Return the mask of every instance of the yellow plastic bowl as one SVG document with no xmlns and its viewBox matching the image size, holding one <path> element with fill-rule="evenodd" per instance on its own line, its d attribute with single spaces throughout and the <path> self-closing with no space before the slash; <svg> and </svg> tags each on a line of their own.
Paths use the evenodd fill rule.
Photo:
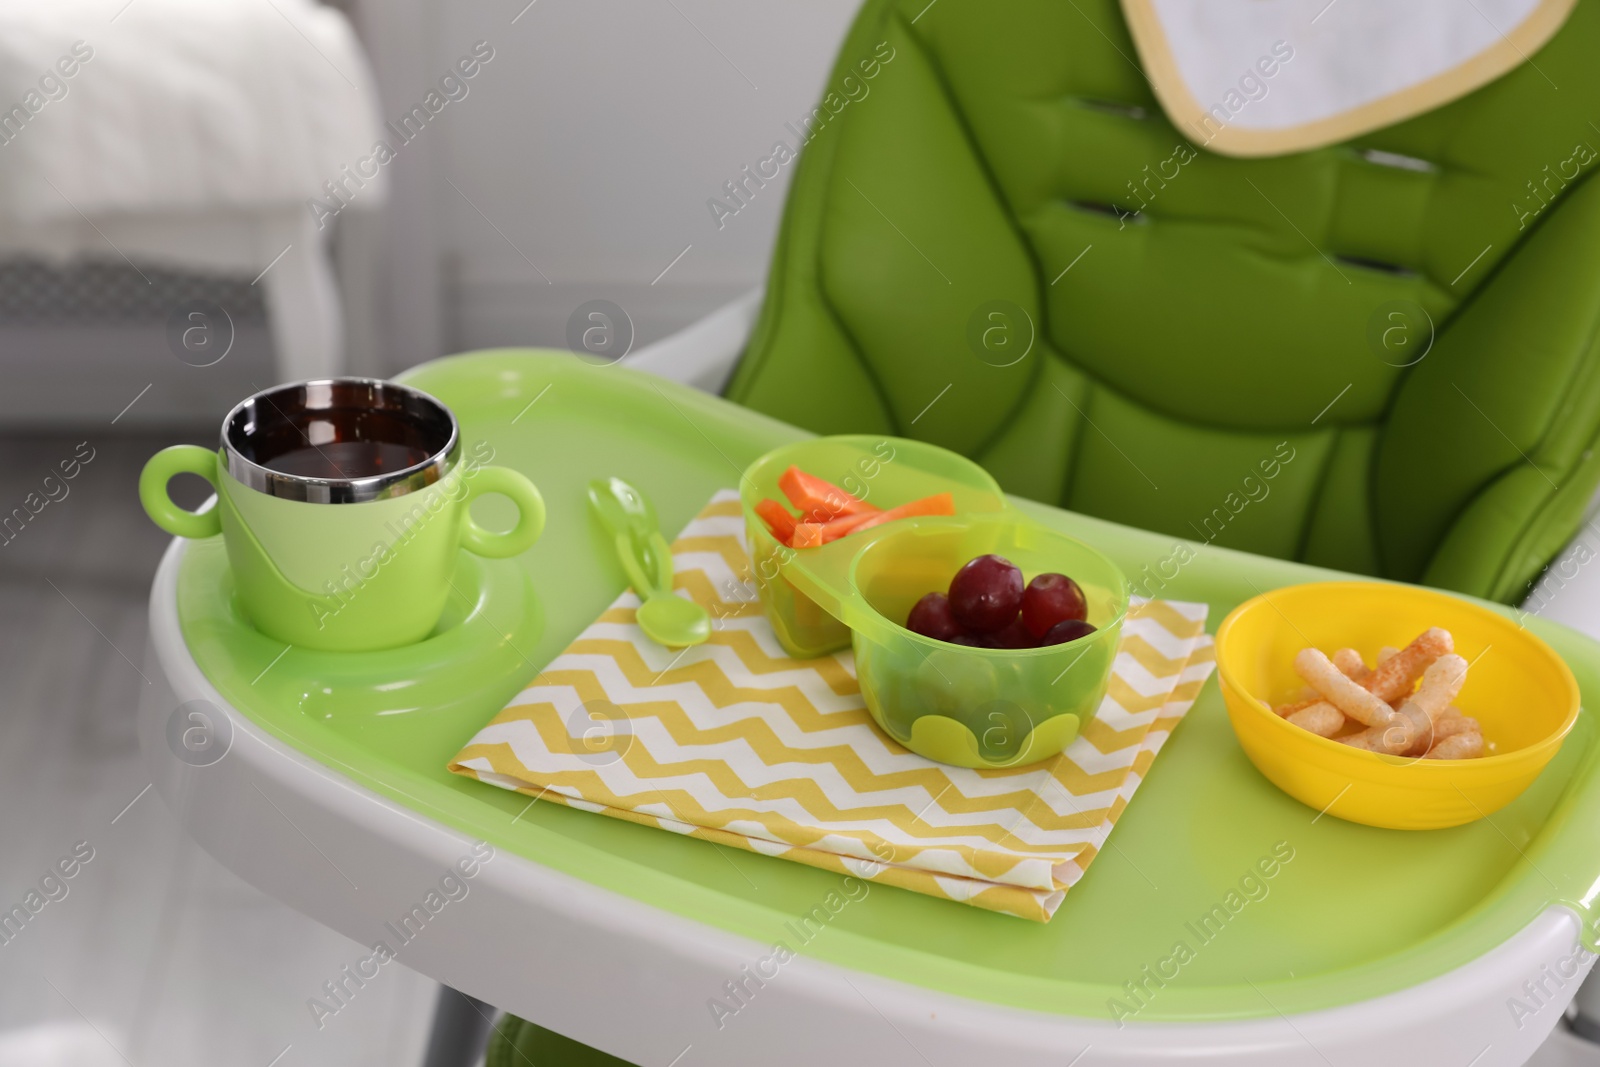
<svg viewBox="0 0 1600 1067">
<path fill-rule="evenodd" d="M 1374 582 L 1329 582 L 1280 588 L 1248 600 L 1227 616 L 1217 634 L 1218 675 L 1233 729 L 1249 759 L 1275 785 L 1311 808 L 1349 821 L 1395 829 L 1436 829 L 1464 824 L 1491 814 L 1521 795 L 1553 757 L 1576 721 L 1581 695 L 1571 670 L 1547 644 L 1510 619 L 1464 599 L 1417 587 Z M 1270 705 L 1298 699 L 1303 683 L 1291 666 L 1296 653 L 1310 644 L 1329 654 L 1342 647 L 1354 647 L 1372 664 L 1382 646 L 1403 647 L 1431 625 L 1451 631 L 1457 652 L 1472 664 L 1456 705 L 1480 721 L 1491 754 L 1475 760 L 1441 761 L 1374 754 L 1319 737 L 1275 715 Z"/>
</svg>

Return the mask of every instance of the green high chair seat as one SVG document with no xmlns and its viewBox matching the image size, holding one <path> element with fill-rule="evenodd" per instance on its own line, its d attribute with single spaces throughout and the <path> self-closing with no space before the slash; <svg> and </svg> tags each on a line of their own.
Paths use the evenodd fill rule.
<svg viewBox="0 0 1600 1067">
<path fill-rule="evenodd" d="M 1194 541 L 1513 601 L 1574 533 L 1600 476 L 1594 441 L 1600 425 L 1600 189 L 1586 177 L 1600 160 L 1600 4 L 1585 0 L 1533 61 L 1446 107 L 1347 143 L 1278 159 L 1232 159 L 1209 152 L 1168 123 L 1146 80 L 1116 0 L 868 0 L 850 31 L 794 175 L 758 327 L 727 391 L 728 398 L 818 433 L 887 432 L 925 439 L 975 458 L 1011 493 Z M 1157 592 L 1163 560 L 1133 581 Z"/>
<path fill-rule="evenodd" d="M 979 460 L 1009 492 L 1181 538 L 1514 602 L 1575 532 L 1600 476 L 1600 187 L 1586 180 L 1600 146 L 1600 2 L 1580 0 L 1564 29 L 1526 65 L 1447 107 L 1341 145 L 1282 158 L 1242 160 L 1211 154 L 1171 126 L 1154 98 L 1115 0 L 867 0 L 847 37 L 794 175 L 757 329 L 726 393 L 730 399 L 817 433 L 884 432 L 928 440 Z M 488 1064 L 628 1065 L 511 1016 L 498 1029 Z M 1130 578 L 1156 593 L 1171 557 Z"/>
</svg>

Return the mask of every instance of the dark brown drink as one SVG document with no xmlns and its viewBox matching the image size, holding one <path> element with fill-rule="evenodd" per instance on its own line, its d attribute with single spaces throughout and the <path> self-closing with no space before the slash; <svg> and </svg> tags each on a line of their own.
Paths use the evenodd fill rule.
<svg viewBox="0 0 1600 1067">
<path fill-rule="evenodd" d="M 458 438 L 452 417 L 437 401 L 399 386 L 365 379 L 337 379 L 288 385 L 255 396 L 240 404 L 225 423 L 224 443 L 241 461 L 229 467 L 251 487 L 273 495 L 332 502 L 357 502 L 405 492 L 394 488 L 394 478 L 410 479 L 414 473 L 417 488 L 438 479 L 452 461 Z M 295 478 L 334 483 L 313 489 Z"/>
<path fill-rule="evenodd" d="M 266 460 L 261 464 L 272 470 L 292 476 L 323 479 L 343 479 L 364 478 L 399 471 L 423 462 L 429 455 L 428 451 L 411 445 L 370 441 L 335 441 L 322 445 L 296 448 Z"/>
</svg>

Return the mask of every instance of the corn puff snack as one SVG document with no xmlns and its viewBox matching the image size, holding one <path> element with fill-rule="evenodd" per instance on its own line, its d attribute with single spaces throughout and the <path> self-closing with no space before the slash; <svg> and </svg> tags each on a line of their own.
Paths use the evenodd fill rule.
<svg viewBox="0 0 1600 1067">
<path fill-rule="evenodd" d="M 1387 701 L 1341 673 L 1327 657 L 1317 649 L 1306 648 L 1295 657 L 1294 668 L 1297 674 L 1320 693 L 1331 704 L 1348 717 L 1370 726 L 1386 724 L 1396 713 Z"/>
<path fill-rule="evenodd" d="M 1454 735 L 1441 741 L 1430 749 L 1425 758 L 1434 759 L 1465 759 L 1476 758 L 1482 755 L 1484 750 L 1484 742 L 1480 732 L 1468 732 Z"/>
<path fill-rule="evenodd" d="M 1400 707 L 1389 722 L 1341 739 L 1342 743 L 1367 750 L 1399 755 L 1421 742 L 1432 744 L 1435 718 L 1441 716 L 1458 694 L 1466 676 L 1467 663 L 1463 658 L 1452 653 L 1439 657 L 1423 674 L 1421 686 L 1413 697 Z"/>
<path fill-rule="evenodd" d="M 1467 661 L 1461 656 L 1450 653 L 1441 656 L 1428 667 L 1422 677 L 1422 683 L 1411 700 L 1424 710 L 1431 720 L 1440 716 L 1453 702 L 1464 684 L 1468 667 Z"/>
<path fill-rule="evenodd" d="M 1312 696 L 1300 700 L 1275 706 L 1273 710 L 1281 717 L 1288 717 L 1295 713 L 1306 709 L 1320 703 L 1326 703 L 1318 696 Z"/>
<path fill-rule="evenodd" d="M 1319 736 L 1332 738 L 1344 728 L 1347 721 L 1343 713 L 1325 701 L 1310 702 L 1306 707 L 1295 711 L 1287 716 L 1289 722 Z"/>
<path fill-rule="evenodd" d="M 1410 692 L 1417 680 L 1436 659 L 1454 651 L 1453 640 L 1448 631 L 1435 627 L 1418 636 L 1411 644 L 1380 664 L 1373 673 L 1369 683 L 1370 692 L 1385 702 L 1396 700 Z"/>
<path fill-rule="evenodd" d="M 1435 720 L 1432 737 L 1420 737 L 1402 755 L 1416 757 L 1428 754 L 1430 747 L 1436 745 L 1443 740 L 1461 733 L 1481 733 L 1481 727 L 1476 719 L 1465 716 L 1459 709 L 1452 706 L 1448 708 Z"/>
<path fill-rule="evenodd" d="M 1349 679 L 1359 684 L 1363 683 L 1374 673 L 1368 667 L 1358 651 L 1352 648 L 1342 648 L 1333 655 L 1332 660 L 1335 667 Z"/>
<path fill-rule="evenodd" d="M 1460 759 L 1480 757 L 1487 750 L 1478 721 L 1463 714 L 1453 703 L 1466 681 L 1468 662 L 1454 652 L 1453 636 L 1446 630 L 1433 626 L 1400 650 L 1387 645 L 1378 651 L 1376 666 L 1369 667 L 1355 648 L 1339 648 L 1331 658 L 1316 648 L 1303 649 L 1294 659 L 1294 670 L 1307 685 L 1300 700 L 1276 706 L 1274 712 L 1308 732 L 1368 751 L 1419 758 Z"/>
</svg>

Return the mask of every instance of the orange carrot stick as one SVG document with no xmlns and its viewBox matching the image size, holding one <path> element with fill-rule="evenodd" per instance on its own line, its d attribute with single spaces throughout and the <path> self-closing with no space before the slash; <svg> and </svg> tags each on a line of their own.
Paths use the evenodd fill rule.
<svg viewBox="0 0 1600 1067">
<path fill-rule="evenodd" d="M 758 516 L 763 520 L 774 537 L 782 544 L 789 546 L 797 524 L 796 518 L 778 502 L 769 497 L 760 501 L 754 508 Z"/>
<path fill-rule="evenodd" d="M 819 524 L 822 543 L 829 543 L 852 532 L 857 529 L 864 523 L 884 513 L 876 511 L 840 517 Z"/>
<path fill-rule="evenodd" d="M 797 524 L 789 544 L 794 548 L 818 547 L 852 533 L 902 518 L 951 515 L 955 513 L 952 495 L 948 491 L 909 502 L 887 510 L 841 517 L 825 523 L 802 521 Z"/>
<path fill-rule="evenodd" d="M 955 515 L 952 493 L 943 492 L 913 501 L 866 517 L 847 532 L 856 532 L 899 519 L 913 517 Z"/>
<path fill-rule="evenodd" d="M 797 523 L 790 541 L 790 547 L 797 549 L 819 547 L 824 543 L 822 535 L 823 524 L 806 522 Z"/>
<path fill-rule="evenodd" d="M 792 464 L 779 479 L 779 488 L 796 508 L 809 519 L 825 522 L 840 516 L 878 512 L 877 508 L 830 483 L 801 470 Z"/>
</svg>

